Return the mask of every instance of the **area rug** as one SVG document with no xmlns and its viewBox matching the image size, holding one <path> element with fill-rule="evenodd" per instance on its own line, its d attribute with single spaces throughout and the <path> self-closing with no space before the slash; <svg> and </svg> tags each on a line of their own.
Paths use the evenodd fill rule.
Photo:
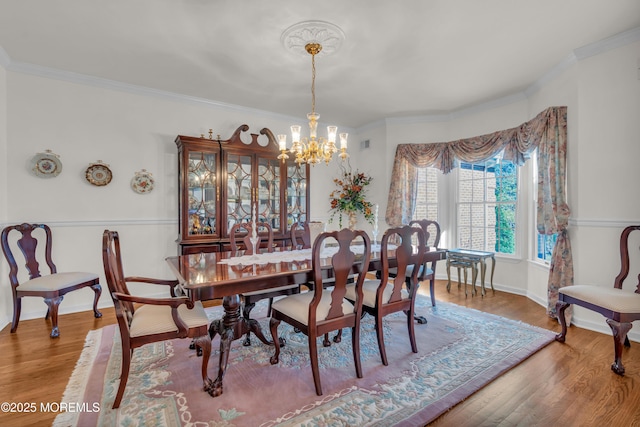
<svg viewBox="0 0 640 427">
<path fill-rule="evenodd" d="M 357 379 L 354 368 L 349 330 L 344 330 L 342 342 L 326 348 L 318 344 L 323 396 L 316 396 L 309 360 L 307 338 L 282 322 L 279 331 L 287 341 L 277 366 L 268 363 L 274 349 L 253 338 L 251 347 L 244 347 L 241 340 L 234 341 L 224 381 L 224 394 L 213 399 L 202 390 L 200 371 L 201 362 L 193 350 L 189 350 L 189 340 L 176 340 L 147 345 L 135 350 L 129 378 L 121 406 L 117 411 L 111 409 L 119 381 L 121 354 L 119 333 L 114 324 L 89 333 L 85 347 L 62 399 L 74 411 L 59 414 L 53 426 L 252 426 L 424 426 L 499 376 L 554 340 L 554 332 L 442 301 L 431 307 L 429 298 L 418 296 L 415 311 L 428 318 L 428 324 L 415 326 L 419 352 L 411 353 L 405 317 L 403 313 L 387 316 L 383 322 L 389 367 L 382 365 L 378 349 L 373 318 L 367 314 L 363 319 L 361 329 L 361 354 L 364 378 Z M 258 305 L 252 312 L 268 335 L 268 322 L 265 305 Z M 217 376 L 218 342 L 216 337 L 209 366 L 210 377 Z M 221 315 L 220 306 L 209 309 L 211 319 Z"/>
</svg>

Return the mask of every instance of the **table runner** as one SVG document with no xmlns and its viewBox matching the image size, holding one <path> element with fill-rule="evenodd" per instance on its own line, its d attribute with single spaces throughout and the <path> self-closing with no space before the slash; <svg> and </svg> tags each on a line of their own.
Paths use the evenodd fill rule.
<svg viewBox="0 0 640 427">
<path fill-rule="evenodd" d="M 312 249 L 302 249 L 300 250 L 281 251 L 271 252 L 267 252 L 254 255 L 243 255 L 219 260 L 218 262 L 222 264 L 237 265 L 245 265 L 256 264 L 261 265 L 271 263 L 302 261 L 312 259 Z M 329 246 L 321 248 L 321 258 L 326 258 L 332 256 L 338 252 L 338 246 Z M 355 245 L 350 248 L 356 254 L 362 254 L 364 251 L 364 245 Z M 380 244 L 371 244 L 371 252 L 379 252 L 381 248 Z M 387 245 L 391 251 L 397 247 L 394 245 Z"/>
</svg>

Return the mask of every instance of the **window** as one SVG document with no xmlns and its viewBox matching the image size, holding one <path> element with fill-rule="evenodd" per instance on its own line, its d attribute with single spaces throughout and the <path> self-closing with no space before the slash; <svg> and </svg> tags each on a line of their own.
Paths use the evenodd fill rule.
<svg viewBox="0 0 640 427">
<path fill-rule="evenodd" d="M 425 168 L 418 168 L 418 178 L 417 193 L 415 211 L 412 218 L 414 220 L 421 219 L 438 220 L 438 177 L 442 174 L 438 169 L 431 167 L 427 167 Z"/>
<path fill-rule="evenodd" d="M 536 238 L 537 254 L 537 260 L 548 263 L 550 262 L 552 254 L 557 238 L 557 234 L 547 235 L 538 234 L 536 230 L 537 240 Z"/>
<path fill-rule="evenodd" d="M 482 163 L 460 163 L 458 171 L 457 226 L 458 246 L 462 248 L 480 250 L 508 254 L 516 254 L 516 207 L 518 188 L 518 169 L 511 161 L 503 161 L 499 155 Z"/>
<path fill-rule="evenodd" d="M 547 235 L 542 235 L 537 232 L 537 222 L 534 230 L 535 236 L 533 240 L 535 243 L 535 247 L 534 252 L 536 261 L 547 263 L 550 263 L 552 254 L 557 238 L 557 234 Z M 533 205 L 533 218 L 536 219 L 537 215 L 536 209 L 537 205 L 538 174 L 537 153 L 532 153 L 533 169 L 533 192 L 534 196 Z"/>
</svg>

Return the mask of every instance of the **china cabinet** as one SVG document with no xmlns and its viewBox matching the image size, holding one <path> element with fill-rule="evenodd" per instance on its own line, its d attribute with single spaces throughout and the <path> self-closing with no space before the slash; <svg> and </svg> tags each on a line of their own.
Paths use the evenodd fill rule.
<svg viewBox="0 0 640 427">
<path fill-rule="evenodd" d="M 246 125 L 241 125 L 228 140 L 178 135 L 176 140 L 179 156 L 179 222 L 178 253 L 183 254 L 229 250 L 229 232 L 235 223 L 252 221 L 257 211 L 257 221 L 269 223 L 273 229 L 275 245 L 281 246 L 288 245 L 288 229 L 295 221 L 307 221 L 309 213 L 309 165 L 297 165 L 291 158 L 283 162 L 277 158 L 280 153 L 275 138 L 269 129 L 263 128 L 259 134 L 251 134 L 250 142 L 245 143 L 240 136 L 250 128 Z M 266 137 L 258 140 L 260 134 Z"/>
</svg>

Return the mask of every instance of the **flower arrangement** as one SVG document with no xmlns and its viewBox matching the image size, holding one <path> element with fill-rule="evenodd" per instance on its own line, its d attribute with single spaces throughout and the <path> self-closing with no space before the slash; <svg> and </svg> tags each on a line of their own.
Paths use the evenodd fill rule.
<svg viewBox="0 0 640 427">
<path fill-rule="evenodd" d="M 366 200 L 366 187 L 371 183 L 372 178 L 362 173 L 357 171 L 353 173 L 349 170 L 343 168 L 341 178 L 336 178 L 332 181 L 339 187 L 330 193 L 330 206 L 331 214 L 329 222 L 333 221 L 336 214 L 339 215 L 339 225 L 342 229 L 342 214 L 347 214 L 350 219 L 349 227 L 355 226 L 355 215 L 359 213 L 371 224 L 375 218 L 372 209 L 372 203 Z"/>
</svg>

